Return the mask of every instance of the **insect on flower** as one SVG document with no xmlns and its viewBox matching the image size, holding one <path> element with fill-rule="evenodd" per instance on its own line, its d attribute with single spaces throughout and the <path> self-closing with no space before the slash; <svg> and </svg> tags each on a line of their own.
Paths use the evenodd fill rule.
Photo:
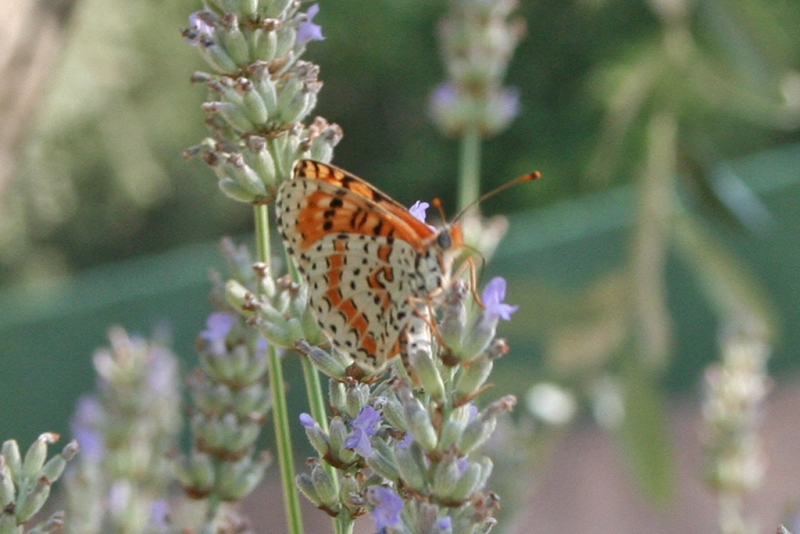
<svg viewBox="0 0 800 534">
<path fill-rule="evenodd" d="M 406 208 L 367 182 L 340 168 L 311 160 L 300 160 L 295 165 L 293 178 L 281 184 L 276 199 L 278 224 L 287 252 L 293 259 L 309 286 L 309 302 L 321 328 L 336 349 L 350 355 L 361 368 L 378 373 L 391 358 L 403 353 L 413 316 L 417 311 L 413 302 L 430 302 L 431 298 L 448 286 L 454 261 L 464 247 L 461 227 L 455 223 L 436 229 L 426 224 Z M 492 194 L 516 182 L 538 178 L 540 173 L 532 173 L 496 190 Z"/>
</svg>

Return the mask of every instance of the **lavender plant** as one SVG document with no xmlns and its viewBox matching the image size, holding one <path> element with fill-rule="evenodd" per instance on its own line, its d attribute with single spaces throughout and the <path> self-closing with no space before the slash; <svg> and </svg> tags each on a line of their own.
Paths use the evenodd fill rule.
<svg viewBox="0 0 800 534">
<path fill-rule="evenodd" d="M 300 59 L 308 43 L 325 38 L 314 19 L 320 9 L 315 5 L 301 13 L 299 2 L 290 0 L 232 1 L 216 0 L 190 17 L 191 26 L 183 32 L 185 40 L 197 48 L 212 70 L 193 74 L 192 81 L 206 84 L 214 100 L 203 105 L 212 136 L 186 151 L 186 157 L 199 157 L 216 171 L 220 189 L 230 198 L 253 205 L 256 223 L 256 257 L 254 262 L 240 249 L 227 246 L 233 278 L 217 285 L 214 301 L 217 311 L 209 317 L 207 329 L 199 335 L 200 370 L 190 377 L 192 451 L 179 465 L 176 474 L 189 497 L 205 502 L 204 511 L 192 524 L 173 522 L 174 526 L 201 532 L 239 532 L 248 527 L 223 513 L 223 503 L 241 501 L 261 479 L 268 459 L 253 446 L 270 407 L 274 416 L 289 528 L 292 533 L 302 532 L 293 478 L 292 452 L 279 349 L 298 348 L 309 358 L 303 358 L 311 410 L 301 421 L 321 457 L 312 463 L 311 472 L 296 479 L 309 499 L 334 517 L 337 532 L 351 532 L 354 519 L 370 510 L 381 530 L 403 532 L 486 532 L 491 528 L 498 498 L 484 489 L 492 468 L 492 461 L 476 452 L 493 430 L 498 415 L 511 409 L 516 399 L 505 396 L 481 410 L 473 403 L 485 388 L 494 360 L 508 352 L 505 342 L 494 338 L 499 319 L 509 319 L 515 308 L 505 303 L 505 281 L 496 278 L 486 287 L 480 307 L 471 300 L 473 289 L 464 279 L 456 279 L 441 301 L 431 301 L 433 315 L 413 319 L 418 336 L 410 342 L 406 366 L 394 365 L 390 380 L 362 383 L 349 378 L 345 372 L 348 356 L 319 348 L 325 341 L 307 304 L 307 289 L 289 260 L 289 274 L 278 278 L 273 273 L 267 207 L 281 181 L 287 180 L 294 161 L 305 157 L 327 162 L 342 135 L 340 127 L 318 117 L 309 126 L 303 122 L 314 107 L 321 85 L 318 66 Z M 329 386 L 330 421 L 325 413 L 318 376 L 310 362 L 332 377 Z M 496 112 L 482 115 L 496 122 L 489 129 L 472 122 L 469 131 L 485 134 L 498 128 Z M 479 98 L 496 98 L 495 90 L 483 91 Z M 121 514 L 121 521 L 136 523 L 129 515 Z M 433 337 L 427 324 L 438 321 Z M 107 419 L 107 406 L 96 417 Z M 502 18 L 510 4 L 498 10 Z"/>
<path fill-rule="evenodd" d="M 66 478 L 67 514 L 66 531 L 72 534 L 93 534 L 118 532 L 139 533 L 153 533 L 164 532 L 169 485 L 175 476 L 167 453 L 173 448 L 181 425 L 177 360 L 163 342 L 150 342 L 138 337 L 131 337 L 119 327 L 110 330 L 111 348 L 98 350 L 94 356 L 94 365 L 98 376 L 97 393 L 80 398 L 72 426 L 72 433 L 82 447 L 82 453 Z"/>
<path fill-rule="evenodd" d="M 22 534 L 35 515 L 43 508 L 50 494 L 52 484 L 60 478 L 68 462 L 74 458 L 79 449 L 77 441 L 72 439 L 61 452 L 48 460 L 48 446 L 55 444 L 59 439 L 59 435 L 52 433 L 44 433 L 31 445 L 23 457 L 16 441 L 7 439 L 0 450 L 0 534 Z M 60 530 L 64 523 L 64 512 L 55 512 L 46 521 L 38 523 L 32 529 L 26 530 L 30 534 L 47 534 Z"/>
<path fill-rule="evenodd" d="M 758 526 L 744 515 L 744 498 L 760 487 L 766 467 L 761 436 L 758 432 L 765 399 L 770 387 L 766 366 L 770 350 L 767 328 L 754 317 L 743 316 L 729 323 L 720 335 L 721 356 L 720 361 L 708 367 L 705 374 L 705 397 L 703 407 L 705 442 L 707 451 L 707 482 L 717 496 L 719 507 L 719 526 L 721 534 L 746 534 L 759 532 Z"/>
</svg>

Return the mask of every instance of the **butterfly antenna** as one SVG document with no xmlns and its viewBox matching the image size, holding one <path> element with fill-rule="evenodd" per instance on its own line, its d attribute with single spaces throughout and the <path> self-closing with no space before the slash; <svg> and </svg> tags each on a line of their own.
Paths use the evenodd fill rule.
<svg viewBox="0 0 800 534">
<path fill-rule="evenodd" d="M 491 197 L 509 188 L 524 182 L 536 180 L 542 177 L 542 172 L 536 171 L 521 176 L 503 184 L 479 197 L 460 210 L 454 218 L 453 221 L 459 220 L 469 209 Z"/>
</svg>

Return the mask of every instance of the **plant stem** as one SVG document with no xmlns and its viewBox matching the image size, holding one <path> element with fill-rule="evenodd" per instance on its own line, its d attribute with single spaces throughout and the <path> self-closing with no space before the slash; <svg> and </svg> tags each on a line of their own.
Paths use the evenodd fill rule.
<svg viewBox="0 0 800 534">
<path fill-rule="evenodd" d="M 268 350 L 270 385 L 273 407 L 273 413 L 278 461 L 280 469 L 288 534 L 303 534 L 303 529 L 298 490 L 295 484 L 295 472 L 292 451 L 292 446 L 285 387 L 280 356 L 276 347 L 270 344 Z M 269 225 L 268 210 L 266 205 L 254 205 L 257 260 L 268 264 L 271 256 L 269 237 Z"/>
<path fill-rule="evenodd" d="M 480 134 L 476 128 L 470 128 L 464 132 L 460 140 L 459 182 L 458 191 L 458 210 L 459 212 L 465 208 L 479 197 L 480 189 L 481 140 Z"/>
</svg>

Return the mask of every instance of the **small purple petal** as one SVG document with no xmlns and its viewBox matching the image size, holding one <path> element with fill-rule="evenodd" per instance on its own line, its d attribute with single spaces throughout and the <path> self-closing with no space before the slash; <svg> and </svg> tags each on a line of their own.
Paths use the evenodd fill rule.
<svg viewBox="0 0 800 534">
<path fill-rule="evenodd" d="M 409 209 L 410 214 L 414 217 L 420 221 L 424 223 L 426 220 L 426 212 L 430 205 L 429 203 L 420 201 L 416 201 Z"/>
<path fill-rule="evenodd" d="M 363 407 L 356 418 L 350 421 L 351 425 L 357 428 L 360 428 L 370 436 L 374 434 L 381 419 L 380 413 L 371 406 L 368 405 Z"/>
<path fill-rule="evenodd" d="M 452 527 L 452 519 L 450 516 L 446 516 L 438 522 L 438 526 L 440 530 L 447 531 L 451 529 Z"/>
<path fill-rule="evenodd" d="M 458 471 L 460 476 L 463 476 L 466 472 L 469 467 L 469 462 L 466 458 L 462 458 L 456 461 Z"/>
<path fill-rule="evenodd" d="M 161 532 L 166 532 L 169 526 L 169 522 L 168 518 L 169 514 L 169 506 L 166 500 L 160 499 L 151 503 L 150 507 L 151 523 Z"/>
<path fill-rule="evenodd" d="M 456 103 L 458 96 L 458 91 L 454 85 L 450 83 L 443 83 L 436 87 L 431 94 L 431 106 L 436 110 L 446 108 L 448 108 Z"/>
<path fill-rule="evenodd" d="M 344 446 L 348 449 L 353 450 L 363 457 L 370 457 L 374 452 L 368 435 L 366 431 L 359 427 L 356 427 L 346 440 Z"/>
<path fill-rule="evenodd" d="M 207 329 L 201 333 L 201 336 L 208 341 L 213 341 L 217 339 L 224 339 L 228 334 L 232 328 L 235 322 L 235 318 L 232 314 L 225 312 L 215 312 L 210 315 L 207 320 Z"/>
<path fill-rule="evenodd" d="M 104 439 L 98 428 L 102 423 L 105 417 L 105 413 L 101 404 L 94 396 L 84 395 L 78 399 L 76 410 L 70 425 L 73 437 L 77 440 L 81 448 L 81 456 L 91 462 L 99 462 L 103 457 L 105 450 Z"/>
<path fill-rule="evenodd" d="M 379 532 L 387 527 L 394 526 L 400 524 L 400 514 L 403 508 L 403 501 L 397 493 L 391 489 L 378 486 L 374 486 L 370 488 L 370 495 L 372 499 L 376 504 L 371 513 L 376 522 L 376 528 Z"/>
<path fill-rule="evenodd" d="M 189 18 L 190 23 L 190 27 L 202 33 L 209 35 L 213 35 L 215 30 L 213 26 L 209 24 L 206 20 L 208 13 L 204 11 L 199 11 L 191 14 Z"/>
<path fill-rule="evenodd" d="M 301 413 L 299 417 L 299 419 L 302 425 L 306 427 L 313 427 L 317 424 L 316 423 L 312 417 L 307 413 Z"/>
<path fill-rule="evenodd" d="M 371 406 L 368 405 L 363 407 L 356 418 L 350 421 L 353 428 L 352 432 L 345 441 L 345 447 L 354 450 L 363 456 L 367 457 L 373 455 L 373 450 L 370 442 L 369 437 L 375 434 L 381 419 L 380 413 Z"/>
<path fill-rule="evenodd" d="M 406 449 L 410 447 L 414 440 L 412 433 L 409 431 L 407 431 L 405 436 L 404 436 L 403 440 L 397 443 L 397 447 L 400 449 Z"/>
<path fill-rule="evenodd" d="M 221 355 L 225 353 L 225 339 L 234 325 L 236 320 L 232 314 L 225 312 L 215 312 L 210 315 L 207 320 L 207 329 L 201 332 L 200 336 L 208 342 L 210 346 L 211 352 L 217 355 Z"/>
<path fill-rule="evenodd" d="M 489 282 L 482 293 L 482 299 L 486 309 L 486 313 L 490 319 L 501 318 L 507 321 L 510 320 L 511 316 L 518 308 L 518 306 L 508 304 L 503 302 L 506 292 L 506 280 L 500 277 L 496 277 Z"/>
<path fill-rule="evenodd" d="M 303 44 L 313 40 L 324 40 L 325 38 L 322 33 L 321 26 L 313 23 L 313 19 L 318 13 L 320 9 L 319 4 L 313 4 L 306 13 L 307 19 L 299 25 L 297 36 L 297 42 Z"/>
</svg>

